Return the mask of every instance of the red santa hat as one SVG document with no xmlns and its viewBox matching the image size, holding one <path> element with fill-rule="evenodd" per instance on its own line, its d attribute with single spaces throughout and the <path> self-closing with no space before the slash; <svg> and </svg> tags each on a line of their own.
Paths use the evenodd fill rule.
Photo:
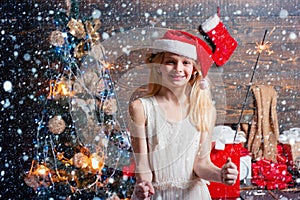
<svg viewBox="0 0 300 200">
<path fill-rule="evenodd" d="M 224 65 L 235 49 L 237 45 L 236 41 L 232 38 L 222 23 L 217 15 L 215 15 L 207 20 L 202 26 L 202 28 L 207 35 L 208 35 L 215 45 L 215 49 L 213 52 L 206 42 L 195 36 L 189 33 L 184 31 L 174 30 L 169 30 L 165 33 L 163 37 L 155 41 L 154 41 L 153 45 L 156 50 L 154 53 L 164 51 L 182 55 L 187 57 L 198 61 L 201 67 L 201 71 L 203 78 L 206 77 L 210 67 L 215 62 L 217 66 Z"/>
</svg>

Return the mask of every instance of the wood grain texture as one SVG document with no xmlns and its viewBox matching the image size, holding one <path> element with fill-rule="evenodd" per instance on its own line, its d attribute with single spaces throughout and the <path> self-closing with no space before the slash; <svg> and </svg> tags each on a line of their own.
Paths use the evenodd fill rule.
<svg viewBox="0 0 300 200">
<path fill-rule="evenodd" d="M 239 0 L 229 1 L 191 1 L 141 1 L 136 5 L 140 13 L 132 14 L 138 17 L 135 20 L 137 26 L 148 26 L 149 24 L 158 27 L 162 27 L 188 30 L 197 34 L 197 26 L 208 17 L 216 12 L 216 7 L 220 5 L 221 13 L 221 18 L 237 41 L 239 45 L 236 51 L 232 56 L 230 60 L 222 69 L 222 76 L 226 93 L 226 109 L 219 108 L 218 115 L 221 119 L 225 119 L 225 123 L 230 124 L 237 123 L 241 110 L 242 106 L 257 57 L 256 46 L 262 39 L 265 30 L 269 31 L 265 40 L 271 43 L 270 49 L 273 53 L 262 52 L 254 78 L 254 84 L 264 84 L 273 85 L 278 94 L 277 110 L 281 131 L 288 128 L 300 126 L 299 121 L 299 112 L 300 108 L 299 95 L 300 76 L 299 71 L 299 38 L 300 26 L 299 13 L 294 9 L 299 7 L 299 1 L 281 1 L 277 0 L 269 1 L 255 1 L 247 2 Z M 254 107 L 252 94 L 250 94 L 244 112 L 243 122 L 249 122 L 252 118 Z M 146 19 L 143 13 L 150 13 L 153 18 Z M 157 13 L 158 8 L 162 10 L 164 14 L 159 16 Z M 290 34 L 298 34 L 296 39 L 291 39 Z M 287 16 L 284 16 L 283 12 L 287 12 Z M 130 22 L 127 26 L 131 26 Z"/>
<path fill-rule="evenodd" d="M 176 0 L 172 1 L 156 0 L 138 0 L 134 1 L 124 0 L 81 0 L 80 5 L 80 17 L 90 16 L 95 9 L 100 10 L 102 26 L 98 32 L 116 35 L 124 31 L 129 31 L 135 28 L 157 27 L 187 30 L 198 35 L 197 28 L 206 19 L 217 12 L 219 6 L 222 20 L 239 45 L 229 62 L 217 71 L 222 77 L 222 87 L 225 91 L 226 105 L 217 105 L 219 117 L 226 123 L 232 124 L 237 123 L 250 79 L 257 57 L 256 46 L 262 39 L 265 30 L 269 30 L 265 40 L 272 44 L 270 49 L 273 53 L 262 52 L 254 78 L 254 84 L 266 84 L 273 85 L 278 94 L 277 108 L 280 127 L 281 131 L 293 127 L 300 127 L 300 97 L 300 76 L 299 67 L 300 57 L 299 53 L 300 39 L 300 0 L 254 0 L 250 1 L 238 0 L 229 1 L 225 0 Z M 45 49 L 49 47 L 48 38 L 51 31 L 55 29 L 52 19 L 54 15 L 49 15 L 50 10 L 58 10 L 62 8 L 66 8 L 65 1 L 61 0 L 48 1 L 44 0 L 39 0 L 34 3 L 25 4 L 20 1 L 14 1 L 19 5 L 14 12 L 20 12 L 24 9 L 32 11 L 27 18 L 17 17 L 12 13 L 2 17 L 2 27 L 6 27 L 6 33 L 14 33 L 18 40 L 25 38 L 24 42 L 28 47 L 32 46 L 36 49 Z M 246 121 L 252 118 L 254 107 L 252 94 L 250 94 L 243 119 Z M 129 65 L 125 69 L 113 71 L 113 76 L 116 82 L 129 70 L 137 66 Z M 129 63 L 118 60 L 120 69 Z M 147 81 L 147 74 L 139 74 L 139 78 Z M 38 20 L 37 16 L 42 16 L 42 20 Z M 20 50 L 27 52 L 26 48 Z M 220 98 L 217 94 L 215 98 Z M 7 8 L 3 6 L 2 10 Z"/>
</svg>

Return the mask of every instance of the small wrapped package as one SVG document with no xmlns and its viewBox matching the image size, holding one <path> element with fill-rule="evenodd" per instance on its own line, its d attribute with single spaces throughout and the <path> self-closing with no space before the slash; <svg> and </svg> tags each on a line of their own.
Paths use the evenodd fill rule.
<svg viewBox="0 0 300 200">
<path fill-rule="evenodd" d="M 212 139 L 213 143 L 213 147 L 210 156 L 212 161 L 216 166 L 221 167 L 226 163 L 228 157 L 230 157 L 232 162 L 240 169 L 240 161 L 242 146 L 241 142 L 245 142 L 245 139 L 242 134 L 238 133 L 234 141 L 235 134 L 236 134 L 234 130 L 227 126 L 217 126 L 214 130 Z M 239 176 L 235 184 L 231 186 L 228 186 L 221 183 L 211 182 L 208 186 L 210 193 L 212 198 L 225 198 L 223 197 L 229 198 L 240 197 L 240 183 Z"/>
</svg>

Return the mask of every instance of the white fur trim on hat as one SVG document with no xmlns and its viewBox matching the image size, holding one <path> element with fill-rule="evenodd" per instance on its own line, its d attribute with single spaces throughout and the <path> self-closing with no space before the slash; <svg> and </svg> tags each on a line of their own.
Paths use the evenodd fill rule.
<svg viewBox="0 0 300 200">
<path fill-rule="evenodd" d="M 214 15 L 209 18 L 202 24 L 202 28 L 204 32 L 208 32 L 215 28 L 220 22 L 220 19 L 216 13 L 215 15 Z"/>
<path fill-rule="evenodd" d="M 197 54 L 196 47 L 193 45 L 183 42 L 176 40 L 163 39 L 159 39 L 159 40 L 154 41 L 153 45 L 154 49 L 155 49 L 153 53 L 156 53 L 164 51 L 174 53 L 180 55 L 185 56 L 192 59 L 197 60 Z"/>
</svg>

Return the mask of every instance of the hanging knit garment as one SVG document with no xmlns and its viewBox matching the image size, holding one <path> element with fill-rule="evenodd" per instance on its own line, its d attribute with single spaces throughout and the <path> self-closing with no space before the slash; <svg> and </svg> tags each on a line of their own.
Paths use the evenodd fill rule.
<svg viewBox="0 0 300 200">
<path fill-rule="evenodd" d="M 272 86 L 258 85 L 250 87 L 254 95 L 256 108 L 254 116 L 251 125 L 248 141 L 248 149 L 252 154 L 252 158 L 255 160 L 262 158 L 276 162 L 277 148 L 277 143 L 279 135 L 279 131 L 277 115 L 276 109 L 277 99 L 277 93 Z"/>
</svg>

